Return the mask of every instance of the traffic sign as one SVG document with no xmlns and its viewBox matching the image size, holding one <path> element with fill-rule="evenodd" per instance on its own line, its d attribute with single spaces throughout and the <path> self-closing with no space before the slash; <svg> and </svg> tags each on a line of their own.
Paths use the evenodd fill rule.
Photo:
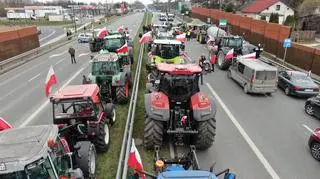
<svg viewBox="0 0 320 179">
<path fill-rule="evenodd" d="M 226 26 L 227 24 L 227 19 L 220 19 L 219 22 L 219 26 Z"/>
<path fill-rule="evenodd" d="M 284 48 L 290 48 L 291 46 L 292 41 L 290 40 L 292 39 L 288 38 L 284 40 L 283 45 Z"/>
</svg>

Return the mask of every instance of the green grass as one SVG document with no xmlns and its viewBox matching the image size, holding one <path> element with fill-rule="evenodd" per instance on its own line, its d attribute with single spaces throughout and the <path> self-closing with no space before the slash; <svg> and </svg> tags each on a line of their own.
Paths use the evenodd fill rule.
<svg viewBox="0 0 320 179">
<path fill-rule="evenodd" d="M 102 179 L 108 179 L 115 178 L 118 164 L 119 158 L 122 142 L 124 129 L 125 127 L 127 117 L 129 105 L 125 105 L 117 105 L 116 110 L 116 114 L 117 116 L 115 125 L 110 128 L 110 139 L 111 143 L 110 144 L 109 149 L 106 153 L 100 154 L 98 154 L 98 159 L 97 178 Z M 134 40 L 134 56 L 136 60 L 132 71 L 132 74 L 134 74 L 136 67 L 140 49 L 139 38 L 137 35 Z M 142 24 L 144 24 L 146 20 L 146 16 L 145 14 Z M 141 32 L 142 27 L 141 24 L 138 32 Z M 137 105 L 137 110 L 139 110 L 140 106 L 138 107 Z"/>
</svg>

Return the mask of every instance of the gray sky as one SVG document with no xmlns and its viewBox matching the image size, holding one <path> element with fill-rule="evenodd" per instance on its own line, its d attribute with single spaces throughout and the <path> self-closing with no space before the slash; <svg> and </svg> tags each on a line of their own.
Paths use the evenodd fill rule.
<svg viewBox="0 0 320 179">
<path fill-rule="evenodd" d="M 82 2 L 89 3 L 94 2 L 99 3 L 97 2 L 105 3 L 107 1 L 108 3 L 111 2 L 122 2 L 123 0 L 74 0 L 72 1 L 77 2 Z M 152 2 L 152 0 L 139 0 L 145 4 L 151 4 Z M 55 0 L 38 0 L 36 1 L 45 2 L 51 2 Z M 124 0 L 129 3 L 132 3 L 136 0 Z"/>
</svg>

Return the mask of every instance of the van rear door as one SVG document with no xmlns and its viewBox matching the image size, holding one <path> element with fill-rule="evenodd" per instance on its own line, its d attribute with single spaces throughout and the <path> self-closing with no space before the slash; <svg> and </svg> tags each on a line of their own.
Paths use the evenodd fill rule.
<svg viewBox="0 0 320 179">
<path fill-rule="evenodd" d="M 259 71 L 257 70 L 255 73 L 255 75 L 253 85 L 256 88 L 266 88 L 275 89 L 277 86 L 277 71 L 275 70 L 265 71 L 267 70 Z"/>
</svg>

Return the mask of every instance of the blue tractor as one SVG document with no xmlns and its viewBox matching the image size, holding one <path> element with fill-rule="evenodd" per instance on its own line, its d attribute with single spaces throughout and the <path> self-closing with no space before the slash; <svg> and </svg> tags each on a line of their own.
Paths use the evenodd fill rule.
<svg viewBox="0 0 320 179">
<path fill-rule="evenodd" d="M 139 171 L 144 174 L 149 178 L 158 179 L 218 179 L 218 177 L 224 175 L 224 179 L 236 179 L 236 174 L 232 173 L 227 169 L 216 173 L 213 171 L 214 165 L 211 166 L 209 171 L 201 169 L 200 168 L 196 154 L 196 150 L 194 145 L 190 145 L 190 151 L 184 156 L 169 160 L 160 158 L 159 152 L 161 147 L 155 146 L 155 163 L 154 167 L 155 175 L 148 172 L 143 171 Z M 131 178 L 137 179 L 140 177 L 137 175 L 134 177 L 133 175 Z"/>
</svg>

